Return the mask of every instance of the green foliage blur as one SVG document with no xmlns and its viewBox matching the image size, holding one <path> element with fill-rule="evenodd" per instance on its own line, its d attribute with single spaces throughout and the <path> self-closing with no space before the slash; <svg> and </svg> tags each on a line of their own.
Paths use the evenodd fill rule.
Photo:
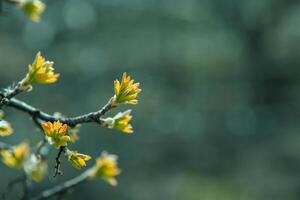
<svg viewBox="0 0 300 200">
<path fill-rule="evenodd" d="M 0 88 L 6 87 L 24 76 L 37 51 L 41 51 L 47 59 L 55 61 L 56 72 L 62 74 L 57 84 L 43 86 L 36 86 L 31 93 L 21 94 L 19 98 L 49 113 L 60 112 L 68 116 L 74 116 L 99 109 L 113 94 L 113 80 L 120 77 L 125 71 L 141 84 L 142 91 L 139 104 L 133 108 L 133 136 L 99 127 L 95 124 L 83 124 L 79 140 L 73 147 L 80 152 L 96 157 L 104 150 L 119 155 L 120 166 L 122 173 L 118 178 L 120 186 L 113 188 L 101 181 L 88 182 L 75 188 L 71 194 L 66 195 L 63 199 L 151 200 L 155 199 L 170 200 L 298 200 L 300 184 L 300 104 L 300 45 L 300 2 L 296 0 L 252 0 L 248 1 L 230 0 L 61 0 L 45 2 L 47 6 L 40 23 L 30 22 L 21 11 L 10 5 L 3 3 L 0 18 Z M 5 108 L 6 119 L 11 122 L 15 130 L 15 135 L 0 140 L 16 145 L 25 139 L 33 145 L 42 138 L 26 114 Z M 35 192 L 68 179 L 80 173 L 64 160 L 61 165 L 65 176 L 53 178 L 51 172 L 48 179 L 35 186 Z M 4 191 L 9 181 L 19 176 L 15 171 L 0 164 L 0 193 Z M 55 149 L 50 153 L 49 164 L 54 168 Z M 125 110 L 127 106 L 107 114 L 111 116 L 118 111 Z"/>
</svg>

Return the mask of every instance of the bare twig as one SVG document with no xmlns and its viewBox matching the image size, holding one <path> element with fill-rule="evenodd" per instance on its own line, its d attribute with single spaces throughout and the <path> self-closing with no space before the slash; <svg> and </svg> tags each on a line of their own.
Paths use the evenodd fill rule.
<svg viewBox="0 0 300 200">
<path fill-rule="evenodd" d="M 38 115 L 39 111 L 36 111 L 36 113 L 33 113 L 32 118 L 32 119 L 38 128 L 43 132 L 42 123 L 42 121 L 41 123 L 38 117 Z"/>
<path fill-rule="evenodd" d="M 62 193 L 86 181 L 88 178 L 90 174 L 90 173 L 89 169 L 78 176 L 65 182 L 46 190 L 42 192 L 37 196 L 31 199 L 33 200 L 37 200 L 48 199 L 48 198 Z"/>
<path fill-rule="evenodd" d="M 44 159 L 46 155 L 45 156 L 45 152 L 43 155 L 42 151 L 43 147 L 47 144 L 47 139 L 44 137 L 37 145 L 37 146 L 34 153 L 37 157 L 38 156 L 42 159 Z"/>
<path fill-rule="evenodd" d="M 89 123 L 93 122 L 102 124 L 101 123 L 101 121 L 100 117 L 102 116 L 113 107 L 111 104 L 111 100 L 101 109 L 98 111 L 89 113 L 74 117 L 67 118 L 65 117 L 57 117 L 46 113 L 24 102 L 14 98 L 13 98 L 6 102 L 7 107 L 11 107 L 29 114 L 29 115 L 34 116 L 39 119 L 45 121 L 51 121 L 49 122 L 59 121 L 72 127 L 76 126 L 78 124 L 85 123 Z"/>
<path fill-rule="evenodd" d="M 42 152 L 41 151 L 46 144 L 47 144 L 47 140 L 45 136 L 43 136 L 43 138 L 37 145 L 34 153 L 36 154 L 34 155 L 41 157 L 39 158 L 45 159 L 43 158 L 47 155 L 42 155 Z M 36 114 L 39 112 L 35 112 L 37 113 L 33 115 L 32 118 L 34 122 L 39 129 L 43 134 L 44 131 L 43 130 L 41 121 L 36 117 Z"/>
<path fill-rule="evenodd" d="M 54 177 L 56 177 L 58 175 L 63 175 L 63 173 L 60 169 L 60 163 L 61 165 L 60 157 L 63 152 L 65 152 L 66 147 L 65 146 L 61 146 L 59 149 L 58 153 L 55 159 L 55 172 Z"/>
<path fill-rule="evenodd" d="M 25 91 L 24 88 L 22 90 L 22 85 L 23 81 L 18 82 L 17 84 L 13 84 L 7 88 L 2 91 L 1 90 L 0 97 L 0 107 L 4 106 L 3 105 L 8 103 L 10 99 L 14 97 L 20 93 Z"/>
</svg>

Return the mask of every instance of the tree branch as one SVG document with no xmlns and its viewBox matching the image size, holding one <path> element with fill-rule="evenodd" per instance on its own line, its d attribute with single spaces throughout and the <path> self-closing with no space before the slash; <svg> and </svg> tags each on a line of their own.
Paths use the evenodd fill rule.
<svg viewBox="0 0 300 200">
<path fill-rule="evenodd" d="M 22 111 L 30 115 L 37 126 L 43 131 L 42 124 L 41 126 L 41 121 L 51 121 L 49 122 L 59 121 L 70 126 L 70 127 L 74 127 L 78 124 L 85 123 L 89 123 L 94 122 L 100 124 L 103 122 L 100 118 L 102 116 L 113 107 L 112 104 L 112 97 L 103 108 L 98 111 L 89 113 L 74 117 L 69 118 L 63 117 L 56 117 L 58 116 L 48 114 L 24 102 L 14 98 L 7 99 L 5 95 L 2 91 L 1 95 L 0 100 L 6 99 L 5 101 L 1 101 L 0 104 L 3 103 L 3 105 L 14 108 L 20 111 Z M 65 152 L 65 147 L 60 147 L 60 148 L 55 160 L 55 171 L 54 178 L 58 175 L 62 175 L 62 171 L 60 169 L 60 162 L 61 164 L 60 158 L 61 154 Z M 36 155 L 40 155 L 40 152 L 42 148 L 46 141 L 45 138 L 37 147 L 36 151 L 35 152 Z M 3 148 L 8 146 L 2 144 Z M 0 150 L 1 148 L 1 142 L 0 144 Z"/>
<path fill-rule="evenodd" d="M 8 103 L 10 99 L 14 97 L 20 93 L 26 91 L 24 90 L 28 90 L 28 88 L 26 89 L 22 87 L 23 81 L 23 80 L 15 84 L 15 83 L 10 86 L 7 88 L 3 89 L 0 93 L 0 109 L 3 105 Z"/>
<path fill-rule="evenodd" d="M 100 117 L 102 116 L 113 107 L 111 104 L 111 98 L 108 102 L 103 108 L 98 111 L 89 113 L 74 117 L 67 118 L 65 117 L 56 117 L 52 115 L 46 113 L 24 102 L 14 98 L 13 98 L 4 104 L 7 105 L 5 106 L 11 107 L 29 114 L 29 115 L 34 116 L 39 119 L 45 121 L 51 121 L 49 122 L 59 121 L 72 127 L 76 126 L 78 124 L 85 123 L 89 123 L 93 122 L 102 124 L 101 123 Z"/>
<path fill-rule="evenodd" d="M 39 142 L 38 143 L 34 152 L 35 155 L 41 157 L 39 158 L 44 159 L 46 155 L 45 153 L 43 154 L 42 155 L 42 150 L 45 145 L 47 144 L 47 140 L 45 136 L 43 136 L 43 139 Z M 44 132 L 42 126 L 41 122 L 36 116 L 35 114 L 33 117 L 32 115 L 32 119 L 36 125 L 42 133 Z"/>
<path fill-rule="evenodd" d="M 72 179 L 69 180 L 52 188 L 45 190 L 35 197 L 31 199 L 33 200 L 37 200 L 48 199 L 48 198 L 62 193 L 82 183 L 86 181 L 90 174 L 90 172 L 91 171 L 87 170 L 86 171 Z"/>
<path fill-rule="evenodd" d="M 46 155 L 47 154 L 43 153 L 42 152 L 43 147 L 47 144 L 47 140 L 45 136 L 37 145 L 35 150 L 34 153 L 34 154 L 42 159 L 45 159 Z M 48 149 L 47 152 L 48 154 Z"/>
<path fill-rule="evenodd" d="M 75 127 L 77 124 L 94 122 L 100 124 L 103 122 L 100 118 L 107 112 L 114 107 L 112 97 L 99 111 L 93 112 L 74 117 L 60 117 L 46 113 L 22 101 L 13 97 L 22 92 L 26 90 L 20 86 L 22 81 L 12 86 L 7 89 L 0 91 L 0 110 L 4 106 L 10 107 L 26 113 L 30 115 L 35 123 L 39 129 L 43 131 L 42 122 L 45 121 L 45 122 L 50 121 L 50 122 L 59 121 L 71 127 Z M 32 199 L 36 200 L 45 199 L 55 195 L 60 194 L 77 185 L 86 181 L 90 173 L 90 169 L 80 175 L 70 180 L 42 192 L 37 196 Z M 55 159 L 55 171 L 54 178 L 57 174 L 61 175 L 62 173 L 60 170 L 60 156 L 66 151 L 66 147 L 60 147 L 57 155 Z M 30 198 L 30 185 L 27 178 L 25 173 L 24 191 L 23 200 Z M 35 152 L 36 155 L 40 155 L 40 152 L 43 146 L 46 142 L 45 137 L 44 140 L 39 143 Z M 10 145 L 0 142 L 0 149 L 13 149 Z"/>
<path fill-rule="evenodd" d="M 55 159 L 55 172 L 54 177 L 56 177 L 58 175 L 63 175 L 63 173 L 60 169 L 60 163 L 61 165 L 60 157 L 62 153 L 66 151 L 66 147 L 65 146 L 61 146 L 59 149 L 58 153 Z"/>
</svg>

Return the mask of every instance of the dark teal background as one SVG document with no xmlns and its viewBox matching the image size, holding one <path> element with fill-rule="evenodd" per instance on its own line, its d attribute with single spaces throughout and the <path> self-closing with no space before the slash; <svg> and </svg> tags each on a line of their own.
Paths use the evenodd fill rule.
<svg viewBox="0 0 300 200">
<path fill-rule="evenodd" d="M 99 109 L 113 94 L 113 80 L 120 77 L 125 71 L 141 84 L 142 92 L 137 106 L 123 106 L 106 115 L 111 116 L 118 111 L 133 108 L 133 124 L 135 132 L 130 136 L 92 124 L 83 125 L 80 135 L 81 141 L 69 147 L 96 157 L 104 150 L 119 155 L 120 167 L 123 172 L 118 178 L 120 186 L 113 188 L 99 180 L 76 187 L 70 195 L 66 195 L 63 199 L 138 200 L 170 199 L 179 200 L 298 200 L 300 196 L 300 78 L 300 2 L 295 0 L 253 0 L 249 1 L 231 0 L 59 0 L 46 2 L 47 8 L 40 23 L 31 23 L 17 8 L 4 3 L 0 17 L 0 87 L 6 87 L 24 76 L 37 51 L 41 51 L 47 59 L 55 61 L 55 70 L 62 74 L 56 85 L 36 86 L 32 92 L 19 95 L 19 98 L 49 113 L 60 112 L 68 116 L 74 116 Z M 7 120 L 12 122 L 16 134 L 0 140 L 13 144 L 26 140 L 33 145 L 42 138 L 26 114 L 5 107 Z M 36 192 L 75 176 L 80 173 L 63 160 L 62 167 L 65 176 L 54 179 L 51 175 L 40 184 L 34 186 Z M 4 191 L 8 181 L 20 175 L 16 171 L 0 164 L 0 193 Z M 55 150 L 51 150 L 49 159 L 50 171 L 54 165 Z"/>
</svg>

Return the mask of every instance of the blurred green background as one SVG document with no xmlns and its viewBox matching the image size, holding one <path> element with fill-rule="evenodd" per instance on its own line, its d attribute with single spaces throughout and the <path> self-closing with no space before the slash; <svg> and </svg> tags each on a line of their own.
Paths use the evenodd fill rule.
<svg viewBox="0 0 300 200">
<path fill-rule="evenodd" d="M 92 124 L 83 125 L 80 135 L 81 140 L 71 148 L 96 157 L 104 150 L 119 155 L 120 166 L 124 172 L 119 177 L 119 186 L 113 188 L 101 181 L 88 182 L 76 188 L 62 199 L 152 200 L 156 199 L 193 200 L 298 200 L 300 196 L 300 103 L 300 58 L 300 0 L 253 0 L 249 1 L 229 0 L 59 0 L 46 2 L 47 8 L 40 23 L 31 23 L 21 11 L 10 5 L 3 4 L 0 19 L 0 86 L 5 87 L 24 76 L 37 51 L 41 50 L 46 59 L 55 61 L 56 71 L 62 74 L 58 83 L 46 86 L 36 86 L 32 92 L 20 95 L 19 98 L 49 113 L 61 112 L 69 117 L 96 110 L 106 103 L 113 93 L 113 80 L 120 77 L 126 71 L 141 84 L 142 91 L 139 104 L 133 107 L 125 106 L 111 112 L 107 116 L 129 108 L 133 109 L 134 134 L 130 136 Z M 26 140 L 33 145 L 42 138 L 26 114 L 5 108 L 6 119 L 14 124 L 15 135 L 0 140 L 13 144 Z M 36 192 L 66 180 L 80 173 L 64 160 L 62 166 L 65 175 L 54 179 L 51 172 L 48 179 L 34 186 Z M 0 192 L 3 193 L 8 182 L 20 175 L 1 164 Z M 50 171 L 54 165 L 55 150 L 50 153 Z"/>
</svg>

